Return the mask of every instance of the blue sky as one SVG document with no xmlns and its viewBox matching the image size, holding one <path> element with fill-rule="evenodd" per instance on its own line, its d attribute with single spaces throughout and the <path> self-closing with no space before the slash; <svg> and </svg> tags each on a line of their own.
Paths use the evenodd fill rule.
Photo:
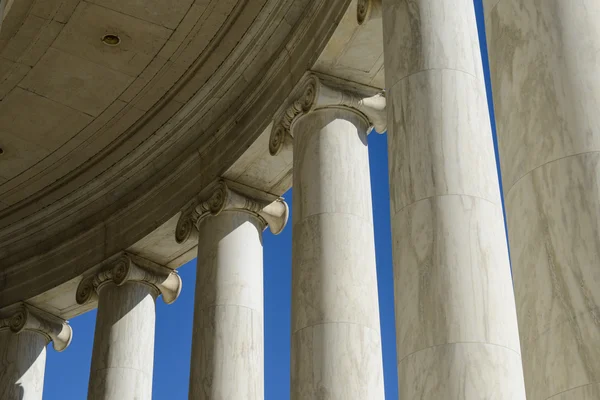
<svg viewBox="0 0 600 400">
<path fill-rule="evenodd" d="M 267 230 L 264 234 L 265 340 L 265 400 L 284 400 L 289 398 L 291 282 L 291 225 L 278 236 L 274 236 Z M 153 399 L 183 400 L 188 398 L 188 388 L 196 259 L 178 269 L 183 281 L 183 289 L 179 298 L 174 304 L 167 307 L 160 298 L 157 302 L 156 336 L 153 391 Z M 393 296 L 387 157 L 387 135 L 371 134 L 369 138 L 369 146 L 377 263 L 386 396 L 387 400 L 398 399 Z M 73 340 L 69 348 L 62 353 L 56 353 L 49 345 L 47 359 L 44 393 L 44 400 L 76 399 L 86 399 L 96 313 L 95 309 L 70 321 L 74 332 Z M 485 40 L 483 36 L 481 0 L 474 0 L 480 31 L 480 41 L 485 52 Z M 293 210 L 291 190 L 284 196 Z M 484 68 L 487 72 L 487 59 L 484 57 Z M 489 91 L 489 77 L 486 73 L 486 82 Z"/>
</svg>

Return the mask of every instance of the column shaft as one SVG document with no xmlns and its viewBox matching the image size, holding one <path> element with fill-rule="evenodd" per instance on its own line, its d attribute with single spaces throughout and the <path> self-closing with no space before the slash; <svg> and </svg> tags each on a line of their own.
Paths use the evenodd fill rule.
<svg viewBox="0 0 600 400">
<path fill-rule="evenodd" d="M 199 223 L 198 263 L 195 296 L 189 398 L 195 400 L 263 400 L 264 394 L 263 265 L 262 232 L 264 224 L 258 217 L 247 212 L 235 210 L 222 212 L 217 216 L 204 217 Z"/>
<path fill-rule="evenodd" d="M 45 367 L 47 338 L 38 332 L 26 331 L 16 334 L 7 329 L 0 332 L 0 399 L 7 400 L 42 400 Z"/>
<path fill-rule="evenodd" d="M 491 399 L 517 400 L 525 398 L 515 306 L 485 90 L 473 0 L 383 0 L 384 46 L 388 112 L 388 139 L 398 367 L 400 398 L 404 400 L 421 399 L 472 400 Z"/>
<path fill-rule="evenodd" d="M 292 125 L 294 161 L 293 195 L 292 328 L 291 400 L 325 399 L 338 400 L 384 400 L 383 374 L 374 244 L 367 139 L 368 122 L 358 112 L 342 108 L 326 108 L 311 112 L 298 118 Z"/>
<path fill-rule="evenodd" d="M 600 268 L 600 113 L 600 58 L 600 2 L 591 0 L 568 1 L 501 0 L 485 2 L 485 9 L 491 71 L 506 203 L 506 208 L 528 400 L 583 400 L 600 398 Z"/>
<path fill-rule="evenodd" d="M 126 399 L 149 400 L 152 396 L 152 381 L 155 326 L 155 299 L 158 294 L 157 290 L 151 286 L 141 282 L 127 282 L 118 287 L 112 280 L 99 287 L 99 295 L 88 395 L 89 400 L 122 400 Z"/>
</svg>

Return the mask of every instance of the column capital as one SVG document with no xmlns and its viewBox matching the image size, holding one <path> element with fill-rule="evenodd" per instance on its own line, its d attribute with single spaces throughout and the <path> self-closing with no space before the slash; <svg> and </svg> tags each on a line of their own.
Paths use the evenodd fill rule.
<svg viewBox="0 0 600 400">
<path fill-rule="evenodd" d="M 232 189 L 228 183 L 224 180 L 220 180 L 212 191 L 209 197 L 203 201 L 193 201 L 187 208 L 183 210 L 177 225 L 175 234 L 177 243 L 182 243 L 188 240 L 192 236 L 197 234 L 199 224 L 204 218 L 212 216 L 217 216 L 225 211 L 237 211 L 246 212 L 254 215 L 260 219 L 264 225 L 263 229 L 269 226 L 272 233 L 276 235 L 282 232 L 286 225 L 289 214 L 289 209 L 287 204 L 281 197 L 270 203 L 255 199 L 237 189 Z"/>
<path fill-rule="evenodd" d="M 138 282 L 146 284 L 153 287 L 158 293 L 162 295 L 163 301 L 167 304 L 173 303 L 179 296 L 182 286 L 182 282 L 180 277 L 177 272 L 168 268 L 128 253 L 123 253 L 119 257 L 108 264 L 107 267 L 96 273 L 83 279 L 78 286 L 76 294 L 76 300 L 78 304 L 84 304 L 92 300 L 96 300 L 100 289 L 103 285 L 109 282 L 114 282 L 117 286 L 121 286 L 128 282 Z"/>
<path fill-rule="evenodd" d="M 53 347 L 56 351 L 60 352 L 68 347 L 72 339 L 72 329 L 66 321 L 47 312 L 32 306 L 25 303 L 20 303 L 16 308 L 12 314 L 0 320 L 0 330 L 8 329 L 15 334 L 21 333 L 23 331 L 32 331 L 40 334 L 46 337 L 47 341 L 53 343 Z"/>
<path fill-rule="evenodd" d="M 272 156 L 279 154 L 282 149 L 291 146 L 293 136 L 291 129 L 293 122 L 299 117 L 319 109 L 328 108 L 348 108 L 362 115 L 377 132 L 382 133 L 386 131 L 387 127 L 386 102 L 384 91 L 373 96 L 367 97 L 362 96 L 354 90 L 345 88 L 338 88 L 339 84 L 332 86 L 330 82 L 324 83 L 322 78 L 313 73 L 308 73 L 301 81 L 292 95 L 292 102 L 285 111 L 274 123 L 269 142 L 269 151 Z M 348 83 L 348 88 L 352 85 Z"/>
<path fill-rule="evenodd" d="M 357 5 L 357 21 L 359 25 L 361 25 L 366 22 L 377 19 L 381 19 L 382 15 L 382 0 L 358 0 Z"/>
</svg>

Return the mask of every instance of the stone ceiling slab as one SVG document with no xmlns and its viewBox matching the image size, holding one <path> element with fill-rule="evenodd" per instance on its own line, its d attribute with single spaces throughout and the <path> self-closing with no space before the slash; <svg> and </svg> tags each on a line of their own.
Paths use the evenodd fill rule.
<svg viewBox="0 0 600 400">
<path fill-rule="evenodd" d="M 161 0 L 90 0 L 90 2 L 109 8 L 116 11 L 142 19 L 172 29 L 176 28 L 191 6 L 194 0 L 171 0 L 167 1 Z"/>
<path fill-rule="evenodd" d="M 8 180 L 19 174 L 19 173 L 37 163 L 49 153 L 47 149 L 22 139 L 17 136 L 0 131 L 0 135 L 2 143 L 3 152 L 0 163 L 0 177 Z"/>
<path fill-rule="evenodd" d="M 71 18 L 54 44 L 54 47 L 63 51 L 135 77 L 141 73 L 159 51 L 173 32 L 161 26 L 83 1 L 77 8 Z M 117 34 L 121 40 L 117 46 L 109 46 L 102 42 L 101 38 L 107 34 Z"/>
<path fill-rule="evenodd" d="M 353 0 L 333 35 L 313 67 L 314 71 L 377 88 L 384 88 L 383 31 L 381 18 L 377 18 L 366 21 L 361 25 L 358 24 L 356 15 L 357 5 L 357 0 Z"/>
<path fill-rule="evenodd" d="M 50 48 L 38 64 L 34 67 L 20 84 L 21 87 L 93 116 L 97 116 L 113 102 L 126 88 L 132 82 L 133 78 L 120 72 L 110 69 L 56 49 Z"/>
<path fill-rule="evenodd" d="M 25 90 L 20 88 L 15 88 L 0 104 L 0 125 L 2 131 L 44 148 L 49 151 L 53 151 L 70 139 L 94 119 L 86 114 Z M 25 113 L 26 109 L 34 109 L 36 113 Z M 0 169 L 4 159 L 0 158 Z"/>
</svg>

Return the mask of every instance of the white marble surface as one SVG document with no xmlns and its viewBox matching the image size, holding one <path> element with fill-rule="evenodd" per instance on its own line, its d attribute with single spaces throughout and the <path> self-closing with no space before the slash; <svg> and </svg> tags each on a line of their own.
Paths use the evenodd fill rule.
<svg viewBox="0 0 600 400">
<path fill-rule="evenodd" d="M 371 194 L 365 120 L 354 112 L 346 109 L 327 108 L 312 112 L 296 120 L 292 127 L 294 139 L 294 163 L 292 275 L 292 356 L 291 399 L 384 400 L 383 374 L 371 201 Z"/>
<path fill-rule="evenodd" d="M 393 140 L 388 140 L 389 152 L 395 156 L 388 158 L 390 176 L 394 183 L 390 188 L 391 208 L 395 212 L 419 200 L 434 196 L 449 194 L 466 194 L 500 204 L 500 196 L 496 171 L 496 165 L 485 92 L 482 81 L 468 74 L 450 69 L 424 70 L 400 81 L 387 93 L 389 125 L 393 127 Z"/>
<path fill-rule="evenodd" d="M 515 307 L 485 91 L 473 0 L 383 0 L 384 48 L 388 111 L 388 155 L 391 207 L 398 367 L 400 398 L 404 400 L 424 399 L 465 400 L 498 399 L 506 400 L 525 399 Z"/>
<path fill-rule="evenodd" d="M 411 354 L 400 361 L 399 370 L 399 399 L 416 399 L 439 400 L 453 399 L 494 400 L 525 400 L 521 363 L 521 359 L 519 354 L 503 347 L 484 343 L 455 343 L 450 345 L 433 347 Z"/>
<path fill-rule="evenodd" d="M 478 198 L 452 195 L 435 197 L 415 203 L 393 216 L 391 223 L 395 238 L 393 251 L 395 299 L 398 316 L 396 323 L 398 360 L 412 353 L 435 346 L 460 342 L 489 343 L 519 354 L 520 350 L 515 305 L 501 210 L 499 206 Z"/>
<path fill-rule="evenodd" d="M 472 0 L 383 0 L 383 31 L 386 90 L 390 90 L 395 84 L 410 75 L 427 70 L 442 69 L 449 69 L 464 72 L 480 79 L 483 77 L 477 28 Z"/>
<path fill-rule="evenodd" d="M 368 158 L 367 137 L 365 133 L 358 135 L 356 126 L 362 132 L 366 132 L 368 128 L 367 121 L 354 112 L 342 109 L 327 109 L 317 111 L 298 119 L 293 126 L 293 133 L 300 135 L 294 139 L 294 161 L 293 170 L 295 174 L 293 189 L 294 197 L 292 223 L 296 223 L 313 215 L 325 213 L 342 213 L 354 215 L 372 224 L 372 206 L 371 202 Z M 369 195 L 359 194 L 366 190 Z M 364 166 L 364 168 L 352 167 L 356 165 Z M 317 134 L 323 128 L 323 135 Z"/>
<path fill-rule="evenodd" d="M 233 400 L 242 399 L 256 400 L 264 398 L 264 373 L 263 369 L 264 359 L 264 324 L 262 312 L 235 305 L 218 305 L 203 309 L 194 320 L 192 359 L 194 365 L 190 378 L 189 399 Z"/>
<path fill-rule="evenodd" d="M 155 302 L 156 290 L 148 285 L 136 282 L 128 282 L 119 287 L 110 282 L 100 287 L 88 393 L 88 400 L 150 400 L 152 396 L 152 382 L 154 351 L 155 321 Z"/>
<path fill-rule="evenodd" d="M 379 331 L 358 324 L 340 323 L 326 323 L 313 325 L 294 333 L 292 337 L 292 344 L 291 399 L 310 400 L 384 399 L 384 381 L 381 363 L 381 341 Z"/>
<path fill-rule="evenodd" d="M 225 211 L 214 217 L 207 217 L 199 223 L 198 262 L 195 295 L 189 398 L 195 400 L 262 400 L 264 396 L 264 333 L 263 310 L 263 271 L 262 224 L 257 217 L 241 211 Z"/>
<path fill-rule="evenodd" d="M 544 398 L 600 381 L 600 322 L 597 315 L 600 305 L 600 275 L 597 265 L 600 258 L 600 230 L 598 226 L 600 219 L 600 153 L 587 153 L 578 156 L 568 157 L 542 166 L 520 180 L 507 195 L 506 201 L 519 317 L 525 370 L 528 386 L 528 395 L 533 399 Z"/>
<path fill-rule="evenodd" d="M 494 91 L 494 103 L 503 175 L 504 190 L 508 193 L 517 180 L 541 165 L 564 157 L 592 151 L 600 151 L 600 80 L 598 76 L 599 61 L 597 55 L 600 50 L 600 3 L 594 0 L 548 0 L 541 3 L 535 0 L 499 0 L 494 7 L 486 9 L 486 26 L 492 83 Z"/>
<path fill-rule="evenodd" d="M 506 200 L 506 208 L 528 399 L 600 399 L 595 385 L 600 381 L 600 334 L 599 305 L 600 213 L 600 82 L 598 78 L 600 42 L 600 2 L 588 0 L 561 1 L 501 0 L 487 2 L 485 11 L 497 126 Z"/>
<path fill-rule="evenodd" d="M 42 400 L 46 357 L 46 350 L 47 340 L 45 336 L 36 332 L 26 331 L 16 334 L 7 329 L 0 331 L 0 400 Z"/>
</svg>

